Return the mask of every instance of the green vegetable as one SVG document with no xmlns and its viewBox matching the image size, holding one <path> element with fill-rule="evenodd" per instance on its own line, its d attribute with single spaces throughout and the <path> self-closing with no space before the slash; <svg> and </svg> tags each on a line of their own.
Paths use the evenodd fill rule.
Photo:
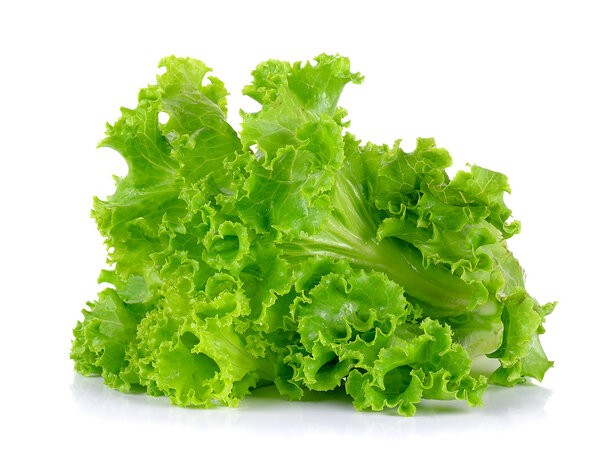
<svg viewBox="0 0 600 457">
<path fill-rule="evenodd" d="M 336 105 L 346 83 L 361 83 L 361 75 L 350 72 L 349 59 L 321 54 L 313 65 L 269 60 L 253 71 L 254 82 L 243 91 L 263 106 L 257 113 L 242 113 L 243 123 L 239 136 L 226 121 L 226 91 L 220 79 L 205 76 L 210 69 L 197 60 L 168 57 L 159 64 L 167 70 L 153 85 L 140 91 L 137 109 L 122 109 L 122 118 L 109 128 L 100 146 L 112 147 L 124 157 L 130 170 L 125 178 L 116 178 L 116 192 L 105 200 L 96 199 L 92 213 L 109 249 L 109 262 L 114 268 L 102 272 L 98 281 L 109 284 L 75 327 L 71 357 L 79 374 L 104 376 L 105 383 L 124 392 L 143 389 L 150 395 L 167 395 L 174 404 L 208 406 L 215 404 L 234 406 L 255 387 L 273 383 L 284 396 L 298 400 L 306 390 L 328 391 L 343 386 L 358 410 L 396 407 L 401 414 L 412 415 L 420 398 L 465 400 L 471 406 L 479 405 L 487 383 L 511 386 L 531 377 L 541 380 L 550 365 L 538 340 L 544 318 L 555 304 L 539 305 L 524 289 L 523 271 L 504 241 L 520 230 L 502 198 L 510 190 L 505 175 L 475 166 L 450 180 L 444 169 L 451 165 L 450 155 L 429 139 L 419 139 L 415 151 L 405 153 L 398 142 L 392 147 L 361 143 L 347 131 L 346 111 Z M 471 358 L 485 354 L 500 361 L 498 369 L 489 376 L 471 374 Z M 161 112 L 169 114 L 167 123 L 159 122 Z"/>
</svg>

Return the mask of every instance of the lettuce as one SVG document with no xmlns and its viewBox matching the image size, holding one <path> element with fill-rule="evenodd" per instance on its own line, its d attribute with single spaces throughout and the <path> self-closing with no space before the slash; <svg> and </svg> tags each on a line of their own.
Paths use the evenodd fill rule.
<svg viewBox="0 0 600 457">
<path fill-rule="evenodd" d="M 83 312 L 84 319 L 75 326 L 71 357 L 79 374 L 103 376 L 106 384 L 123 392 L 144 390 L 151 395 L 166 395 L 174 405 L 234 406 L 255 387 L 272 384 L 289 399 L 300 399 L 306 390 L 328 391 L 343 386 L 359 411 L 395 407 L 401 414 L 412 415 L 420 399 L 459 399 L 478 406 L 487 383 L 511 386 L 532 377 L 541 381 L 550 365 L 537 338 L 554 303 L 541 306 L 525 291 L 523 270 L 507 248 L 506 240 L 520 230 L 502 198 L 510 190 L 505 175 L 475 166 L 450 179 L 445 169 L 451 165 L 451 156 L 431 139 L 418 139 L 414 152 L 404 152 L 399 141 L 392 146 L 360 143 L 347 129 L 346 111 L 336 105 L 346 83 L 361 83 L 361 75 L 351 72 L 348 58 L 321 54 L 313 65 L 272 60 L 259 65 L 244 92 L 262 106 L 257 113 L 241 113 L 243 121 L 239 135 L 226 121 L 226 91 L 220 79 L 205 76 L 211 70 L 198 60 L 167 57 L 159 63 L 167 69 L 154 84 L 140 91 L 136 109 L 122 109 L 122 116 L 108 131 L 100 146 L 113 148 L 126 159 L 129 171 L 125 178 L 116 178 L 116 191 L 105 200 L 95 199 L 92 214 L 108 246 L 110 269 L 103 270 L 98 281 L 108 286 Z M 498 360 L 498 368 L 490 375 L 473 375 L 472 359 L 483 354 Z"/>
</svg>

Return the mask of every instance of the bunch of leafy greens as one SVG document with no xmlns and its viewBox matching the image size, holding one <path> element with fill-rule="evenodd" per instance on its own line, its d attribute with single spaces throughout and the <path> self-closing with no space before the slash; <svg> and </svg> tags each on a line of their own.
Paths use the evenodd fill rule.
<svg viewBox="0 0 600 457">
<path fill-rule="evenodd" d="M 143 389 L 150 395 L 165 395 L 176 405 L 235 405 L 253 389 L 271 383 L 286 397 L 299 400 L 307 390 L 325 391 L 343 387 L 358 410 L 396 407 L 401 414 L 412 415 L 420 399 L 459 399 L 478 406 L 487 383 L 511 386 L 530 377 L 540 380 L 552 363 L 547 360 L 538 339 L 544 319 L 555 304 L 539 305 L 524 289 L 523 271 L 504 242 L 520 229 L 502 199 L 509 188 L 505 175 L 475 166 L 450 180 L 445 170 L 452 163 L 449 154 L 430 139 L 418 139 L 415 151 L 404 153 L 398 140 L 394 146 L 363 144 L 347 131 L 346 111 L 336 105 L 345 84 L 363 80 L 358 73 L 351 73 L 348 58 L 321 54 L 312 65 L 271 60 L 259 65 L 244 92 L 262 105 L 260 112 L 242 113 L 243 123 L 239 136 L 226 121 L 226 91 L 220 79 L 204 76 L 210 69 L 197 60 L 168 57 L 159 64 L 167 69 L 154 84 L 140 91 L 137 109 L 122 109 L 122 115 L 99 145 L 114 148 L 127 160 L 128 176 L 116 179 L 116 192 L 105 200 L 95 199 L 93 215 L 109 249 L 110 270 L 103 270 L 98 282 L 110 284 L 83 313 L 84 319 L 76 325 L 71 356 L 79 373 L 104 376 L 105 383 L 124 392 Z M 484 354 L 499 361 L 497 369 L 488 376 L 471 374 L 472 358 Z"/>
</svg>

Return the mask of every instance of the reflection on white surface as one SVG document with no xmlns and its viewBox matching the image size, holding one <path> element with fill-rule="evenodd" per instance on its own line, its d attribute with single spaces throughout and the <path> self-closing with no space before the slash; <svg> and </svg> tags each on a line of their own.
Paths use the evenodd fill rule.
<svg viewBox="0 0 600 457">
<path fill-rule="evenodd" d="M 534 385 L 520 385 L 513 388 L 490 386 L 484 396 L 485 407 L 479 408 L 468 408 L 464 402 L 423 400 L 418 406 L 416 416 L 412 418 L 399 417 L 394 410 L 378 412 L 356 412 L 343 391 L 328 393 L 309 393 L 304 401 L 290 402 L 279 396 L 273 386 L 258 389 L 242 401 L 237 408 L 216 407 L 211 409 L 183 408 L 172 406 L 165 397 L 150 397 L 144 394 L 125 394 L 104 386 L 101 378 L 91 378 L 75 375 L 71 389 L 74 400 L 81 413 L 117 422 L 143 424 L 148 423 L 181 427 L 201 428 L 205 431 L 231 429 L 238 432 L 284 434 L 324 433 L 344 436 L 370 434 L 402 436 L 423 432 L 448 432 L 467 429 L 474 432 L 484 428 L 504 427 L 512 422 L 522 425 L 526 422 L 538 422 L 545 417 L 544 407 L 553 392 L 545 388 Z"/>
</svg>

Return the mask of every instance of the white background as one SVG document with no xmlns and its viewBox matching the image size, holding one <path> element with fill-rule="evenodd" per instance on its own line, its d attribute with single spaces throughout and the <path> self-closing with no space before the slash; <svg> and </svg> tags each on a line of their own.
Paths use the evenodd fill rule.
<svg viewBox="0 0 600 457">
<path fill-rule="evenodd" d="M 71 455 L 204 455 L 228 453 L 293 455 L 401 453 L 482 455 L 543 454 L 553 449 L 592 454 L 598 425 L 599 259 L 598 235 L 600 92 L 600 12 L 594 2 L 375 2 L 319 2 L 97 2 L 24 2 L 4 3 L 0 11 L 1 89 L 0 236 L 0 412 L 2 419 L 0 449 L 4 455 L 27 455 L 34 451 Z M 199 58 L 207 63 L 229 88 L 231 124 L 239 125 L 238 108 L 252 106 L 240 93 L 254 66 L 265 59 L 307 60 L 322 52 L 345 54 L 367 78 L 361 86 L 348 87 L 341 99 L 358 137 L 380 143 L 404 137 L 407 151 L 418 136 L 432 136 L 453 155 L 457 168 L 471 162 L 508 174 L 513 191 L 507 201 L 524 228 L 509 244 L 528 272 L 528 289 L 540 302 L 559 300 L 559 306 L 549 319 L 542 343 L 555 364 L 541 386 L 490 389 L 484 398 L 487 406 L 473 410 L 456 403 L 425 403 L 411 419 L 384 413 L 357 413 L 345 399 L 292 403 L 263 392 L 242 402 L 238 409 L 188 410 L 170 406 L 167 400 L 122 394 L 102 386 L 101 380 L 75 376 L 69 356 L 71 331 L 85 302 L 99 290 L 95 280 L 105 261 L 104 245 L 89 215 L 93 196 L 113 193 L 112 174 L 126 174 L 125 163 L 114 151 L 94 148 L 103 135 L 105 122 L 117 120 L 120 105 L 134 107 L 138 89 L 153 81 L 160 57 L 171 54 Z"/>
</svg>

